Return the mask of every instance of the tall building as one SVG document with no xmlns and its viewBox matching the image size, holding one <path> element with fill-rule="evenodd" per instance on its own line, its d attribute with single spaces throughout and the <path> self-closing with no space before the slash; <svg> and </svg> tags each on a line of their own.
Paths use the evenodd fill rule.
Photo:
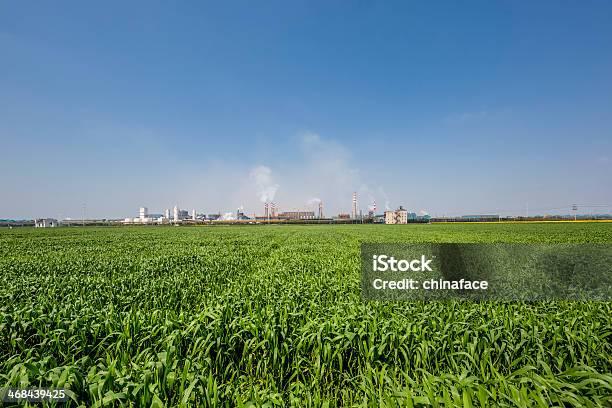
<svg viewBox="0 0 612 408">
<path fill-rule="evenodd" d="M 352 199 L 352 206 L 351 217 L 352 219 L 356 219 L 357 217 L 357 193 L 355 192 L 353 192 Z"/>
<path fill-rule="evenodd" d="M 169 209 L 165 209 L 164 212 L 164 219 L 165 217 L 168 221 L 170 218 L 170 211 Z"/>
<path fill-rule="evenodd" d="M 192 220 L 195 221 L 196 219 L 196 210 L 194 209 L 192 209 Z"/>
<path fill-rule="evenodd" d="M 141 220 L 147 218 L 148 216 L 148 211 L 147 207 L 140 207 L 139 212 L 139 217 Z"/>
<path fill-rule="evenodd" d="M 177 205 L 175 205 L 173 209 L 173 218 L 174 222 L 178 222 L 179 220 L 179 209 Z"/>
<path fill-rule="evenodd" d="M 401 205 L 397 210 L 393 211 L 385 211 L 385 224 L 407 224 L 408 220 L 408 212 Z"/>
</svg>

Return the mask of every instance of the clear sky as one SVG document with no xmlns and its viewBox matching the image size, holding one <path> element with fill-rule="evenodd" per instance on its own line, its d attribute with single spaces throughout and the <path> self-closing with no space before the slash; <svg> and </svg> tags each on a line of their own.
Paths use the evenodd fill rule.
<svg viewBox="0 0 612 408">
<path fill-rule="evenodd" d="M 364 211 L 374 199 L 379 210 L 399 206 L 436 215 L 479 213 L 524 214 L 528 205 L 531 213 L 568 213 L 570 204 L 612 206 L 612 1 L 526 1 L 372 2 L 368 1 L 156 2 L 4 1 L 0 3 L 0 130 L 2 189 L 0 195 L 0 218 L 80 217 L 84 203 L 88 217 L 135 217 L 141 204 L 156 212 L 174 205 L 207 213 L 233 211 L 243 205 L 247 213 L 263 212 L 262 196 L 271 196 L 281 209 L 307 208 L 320 198 L 328 215 L 350 211 L 351 191 L 359 191 L 359 205 Z"/>
</svg>

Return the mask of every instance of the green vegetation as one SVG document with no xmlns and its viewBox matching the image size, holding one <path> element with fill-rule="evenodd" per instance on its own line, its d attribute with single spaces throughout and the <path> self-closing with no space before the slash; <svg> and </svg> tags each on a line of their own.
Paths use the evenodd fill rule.
<svg viewBox="0 0 612 408">
<path fill-rule="evenodd" d="M 612 242 L 612 223 L 561 224 L 520 224 L 369 226 L 322 226 L 72 228 L 43 230 L 17 229 L 0 231 L 0 385 L 67 387 L 76 394 L 75 399 L 81 405 L 176 406 L 353 406 L 608 406 L 612 405 L 612 302 L 467 303 L 453 302 L 368 302 L 361 300 L 359 248 L 360 242 Z"/>
</svg>

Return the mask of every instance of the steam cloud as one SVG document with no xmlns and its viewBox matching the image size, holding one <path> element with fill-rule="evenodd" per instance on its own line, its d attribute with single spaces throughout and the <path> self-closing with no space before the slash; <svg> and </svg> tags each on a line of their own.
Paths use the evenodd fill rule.
<svg viewBox="0 0 612 408">
<path fill-rule="evenodd" d="M 250 213 L 262 213 L 264 209 L 263 202 L 273 202 L 277 204 L 276 208 L 293 209 L 307 209 L 317 211 L 319 203 L 323 201 L 326 215 L 333 216 L 339 213 L 350 212 L 352 192 L 358 192 L 358 210 L 370 210 L 374 200 L 377 204 L 377 212 L 391 209 L 392 203 L 382 185 L 375 183 L 379 175 L 372 172 L 361 173 L 359 159 L 355 157 L 346 146 L 334 139 L 323 138 L 314 132 L 298 133 L 293 140 L 293 151 L 289 161 L 272 157 L 270 162 L 257 161 L 253 163 L 216 161 L 206 167 L 205 172 L 216 177 L 205 177 L 194 186 L 194 182 L 187 177 L 178 178 L 188 180 L 183 184 L 171 184 L 174 189 L 171 193 L 182 200 L 205 206 L 233 212 L 222 218 L 236 217 L 236 209 Z M 186 172 L 189 176 L 195 171 L 189 167 Z"/>
<path fill-rule="evenodd" d="M 319 198 L 312 198 L 307 201 L 307 206 L 310 207 L 314 207 L 318 206 L 319 202 L 320 204 L 322 200 Z"/>
<path fill-rule="evenodd" d="M 233 214 L 233 212 L 228 212 L 221 216 L 221 220 L 230 221 L 234 220 L 236 219 Z"/>
<path fill-rule="evenodd" d="M 269 202 L 274 200 L 274 197 L 279 187 L 279 185 L 274 182 L 271 169 L 267 166 L 259 165 L 250 170 L 249 178 L 256 188 L 258 197 L 261 202 Z"/>
<path fill-rule="evenodd" d="M 381 187 L 379 187 L 379 191 L 381 195 L 382 195 L 384 199 L 384 204 L 386 212 L 391 210 L 390 206 L 390 202 L 388 197 L 383 188 Z"/>
</svg>

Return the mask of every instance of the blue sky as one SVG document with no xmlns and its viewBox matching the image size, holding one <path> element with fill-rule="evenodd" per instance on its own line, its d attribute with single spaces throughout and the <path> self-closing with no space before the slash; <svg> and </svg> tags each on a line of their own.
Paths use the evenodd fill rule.
<svg viewBox="0 0 612 408">
<path fill-rule="evenodd" d="M 532 213 L 563 212 L 568 205 L 612 205 L 612 3 L 606 1 L 580 2 L 344 2 L 102 2 L 47 2 L 2 2 L 0 8 L 0 140 L 3 152 L 0 169 L 4 177 L 0 217 L 80 217 L 85 202 L 88 217 L 133 217 L 141 204 L 156 211 L 176 205 L 205 212 L 230 211 L 242 205 L 248 213 L 262 212 L 257 172 L 262 169 L 281 209 L 307 208 L 313 198 L 321 198 L 329 215 L 350 209 L 351 191 L 358 191 L 363 211 L 375 199 L 379 208 L 401 206 L 438 215 L 491 212 L 523 214 L 528 204 Z"/>
</svg>

